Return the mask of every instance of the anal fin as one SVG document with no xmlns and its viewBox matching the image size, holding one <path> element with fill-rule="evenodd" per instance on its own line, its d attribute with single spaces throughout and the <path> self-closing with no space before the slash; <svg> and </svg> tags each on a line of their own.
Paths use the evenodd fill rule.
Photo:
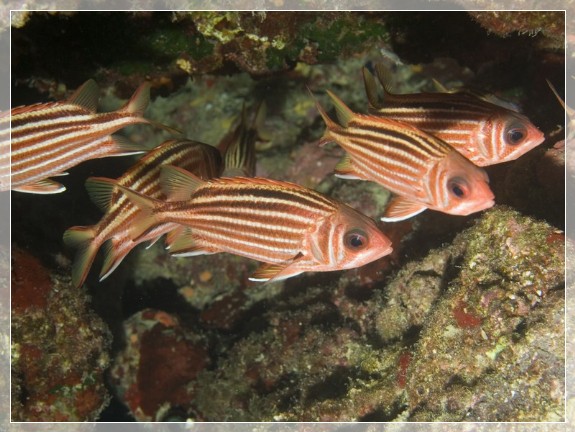
<svg viewBox="0 0 575 432">
<path fill-rule="evenodd" d="M 12 188 L 12 190 L 20 192 L 39 194 L 53 194 L 60 193 L 66 190 L 66 187 L 60 183 L 54 181 L 49 179 L 45 179 L 37 181 L 28 184 Z"/>
</svg>

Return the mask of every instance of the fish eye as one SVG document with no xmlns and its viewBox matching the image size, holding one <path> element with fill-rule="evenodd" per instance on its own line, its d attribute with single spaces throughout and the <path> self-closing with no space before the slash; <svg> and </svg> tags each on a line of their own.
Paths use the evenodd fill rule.
<svg viewBox="0 0 575 432">
<path fill-rule="evenodd" d="M 448 189 L 452 195 L 458 198 L 464 198 L 468 195 L 469 189 L 466 181 L 461 178 L 457 177 L 456 178 L 450 179 L 448 183 Z"/>
<path fill-rule="evenodd" d="M 527 134 L 526 130 L 523 126 L 513 125 L 506 132 L 506 140 L 508 144 L 512 145 L 516 145 L 523 141 Z"/>
<path fill-rule="evenodd" d="M 353 229 L 344 234 L 344 244 L 346 248 L 350 249 L 355 251 L 360 250 L 367 246 L 368 242 L 368 238 L 366 233 L 362 230 L 358 229 Z"/>
</svg>

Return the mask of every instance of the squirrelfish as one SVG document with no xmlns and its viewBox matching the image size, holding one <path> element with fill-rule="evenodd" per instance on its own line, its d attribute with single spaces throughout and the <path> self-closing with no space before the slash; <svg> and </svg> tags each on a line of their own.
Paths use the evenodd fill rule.
<svg viewBox="0 0 575 432">
<path fill-rule="evenodd" d="M 0 116 L 0 123 L 10 123 L 10 128 L 5 128 L 0 139 L 0 190 L 12 189 L 17 191 L 42 194 L 58 193 L 65 190 L 65 186 L 48 178 L 66 174 L 66 170 L 84 161 L 96 158 L 143 153 L 146 149 L 120 136 L 110 135 L 124 127 L 139 123 L 149 123 L 169 129 L 142 117 L 150 99 L 150 86 L 147 82 L 140 86 L 125 106 L 114 112 L 96 113 L 99 91 L 97 84 L 92 80 L 88 80 L 66 101 L 42 103 L 14 108 Z"/>
<path fill-rule="evenodd" d="M 335 106 L 340 125 L 333 121 L 318 103 L 317 107 L 327 126 L 326 132 L 320 141 L 320 145 L 330 142 L 336 142 L 348 153 L 336 167 L 336 174 L 341 177 L 368 180 L 377 182 L 396 195 L 389 204 L 382 219 L 388 221 L 402 220 L 418 214 L 428 208 L 455 215 L 466 215 L 494 206 L 494 196 L 488 185 L 489 179 L 484 170 L 474 165 L 445 142 L 408 124 L 377 116 L 357 114 L 351 111 L 343 102 L 332 93 L 327 91 Z"/>
<path fill-rule="evenodd" d="M 161 199 L 165 198 L 160 183 L 160 170 L 163 165 L 171 165 L 180 167 L 203 179 L 207 179 L 225 174 L 232 175 L 239 172 L 245 175 L 253 175 L 255 170 L 255 140 L 258 135 L 254 130 L 262 121 L 260 104 L 254 117 L 260 119 L 248 126 L 245 107 L 240 122 L 232 128 L 232 136 L 225 139 L 216 147 L 199 142 L 182 139 L 165 141 L 148 153 L 116 180 L 92 177 L 87 180 L 86 187 L 91 198 L 105 213 L 101 220 L 95 225 L 72 227 L 65 232 L 64 240 L 67 245 L 76 249 L 76 255 L 72 271 L 72 281 L 77 287 L 83 284 L 100 247 L 104 245 L 105 252 L 103 264 L 100 274 L 101 281 L 112 273 L 131 250 L 140 243 L 148 241 L 152 244 L 164 234 L 168 232 L 168 244 L 176 240 L 184 229 L 180 225 L 170 224 L 162 225 L 136 240 L 130 235 L 130 228 L 140 211 L 120 190 L 119 186 L 128 187 L 148 196 Z M 179 199 L 189 199 L 189 191 L 180 191 Z"/>
<path fill-rule="evenodd" d="M 171 251 L 176 253 L 182 244 L 186 255 L 208 254 L 226 252 L 265 262 L 249 279 L 259 281 L 275 281 L 291 277 L 307 271 L 331 271 L 358 267 L 391 253 L 391 241 L 377 228 L 374 221 L 343 203 L 296 184 L 260 178 L 222 178 L 203 181 L 176 168 L 164 167 L 168 179 L 193 193 L 188 201 L 159 201 L 122 187 L 123 191 L 143 210 L 143 217 L 134 224 L 134 235 L 144 234 L 160 224 L 168 222 L 181 224 L 187 227 L 186 235 L 173 244 Z"/>
<path fill-rule="evenodd" d="M 445 141 L 477 166 L 486 166 L 514 160 L 544 141 L 544 134 L 532 124 L 526 116 L 499 104 L 494 104 L 467 91 L 406 94 L 393 94 L 386 83 L 387 73 L 382 64 L 375 64 L 376 76 L 383 87 L 383 102 L 379 100 L 375 80 L 367 68 L 363 69 L 364 83 L 369 102 L 368 111 L 371 114 L 410 124 Z"/>
<path fill-rule="evenodd" d="M 159 182 L 161 165 L 168 164 L 179 166 L 197 174 L 201 178 L 209 178 L 220 175 L 222 170 L 222 163 L 219 151 L 214 147 L 204 143 L 186 140 L 170 140 L 161 144 L 145 155 L 117 180 L 93 177 L 86 180 L 86 187 L 91 199 L 106 213 L 97 224 L 90 226 L 78 226 L 68 229 L 64 234 L 64 241 L 67 245 L 76 249 L 76 255 L 72 271 L 72 281 L 76 287 L 83 284 L 99 248 L 105 243 L 105 256 L 99 279 L 103 279 L 113 272 L 127 254 L 138 244 L 145 241 L 153 241 L 176 226 L 161 226 L 135 242 L 130 235 L 130 226 L 141 211 L 120 191 L 119 186 L 128 187 L 155 198 L 164 198 Z"/>
</svg>

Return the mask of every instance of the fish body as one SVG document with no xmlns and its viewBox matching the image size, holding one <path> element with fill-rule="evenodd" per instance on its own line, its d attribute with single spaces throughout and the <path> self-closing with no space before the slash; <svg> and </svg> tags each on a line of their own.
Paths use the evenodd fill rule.
<svg viewBox="0 0 575 432">
<path fill-rule="evenodd" d="M 143 242 L 155 243 L 162 235 L 167 234 L 165 243 L 168 247 L 180 237 L 184 231 L 184 227 L 174 224 L 162 224 L 136 240 L 131 234 L 130 227 L 140 214 L 140 209 L 131 202 L 120 191 L 119 186 L 127 187 L 153 198 L 167 199 L 161 186 L 161 166 L 170 165 L 187 170 L 203 180 L 223 175 L 232 176 L 240 173 L 246 176 L 252 176 L 255 171 L 255 141 L 259 135 L 257 131 L 263 121 L 264 112 L 261 103 L 256 109 L 253 122 L 249 123 L 245 108 L 239 121 L 216 148 L 204 143 L 182 139 L 166 141 L 146 154 L 117 180 L 91 177 L 85 184 L 92 199 L 105 213 L 101 220 L 93 226 L 79 226 L 68 229 L 64 235 L 65 243 L 77 249 L 72 271 L 72 281 L 77 286 L 83 285 L 98 250 L 103 247 L 105 251 L 103 264 L 100 274 L 101 281 L 111 274 L 134 247 Z M 189 199 L 189 192 L 181 188 L 172 199 Z"/>
<path fill-rule="evenodd" d="M 391 253 L 391 242 L 377 227 L 373 221 L 345 204 L 296 184 L 260 178 L 219 178 L 205 182 L 177 169 L 165 166 L 164 171 L 169 173 L 168 178 L 182 184 L 189 180 L 188 188 L 194 188 L 191 197 L 188 201 L 158 201 L 125 188 L 121 188 L 144 212 L 145 216 L 134 224 L 134 236 L 147 232 L 159 224 L 168 222 L 181 224 L 187 227 L 186 235 L 172 245 L 171 252 L 178 255 L 179 247 L 183 244 L 184 255 L 193 255 L 226 252 L 260 261 L 266 263 L 255 272 L 250 279 L 260 281 L 274 281 L 288 278 L 307 271 L 332 271 L 357 267 Z"/>
<path fill-rule="evenodd" d="M 105 214 L 97 224 L 90 226 L 79 226 L 68 229 L 64 235 L 64 243 L 77 249 L 72 275 L 73 282 L 77 287 L 83 284 L 98 250 L 105 244 L 105 256 L 100 278 L 104 279 L 116 268 L 127 254 L 138 244 L 146 241 L 155 242 L 160 236 L 178 227 L 174 225 L 162 225 L 135 241 L 130 234 L 130 227 L 141 211 L 120 191 L 119 186 L 127 187 L 154 198 L 166 198 L 160 186 L 160 170 L 163 165 L 167 164 L 181 167 L 205 179 L 220 175 L 223 169 L 221 155 L 215 147 L 199 142 L 179 139 L 166 141 L 145 155 L 117 180 L 91 177 L 85 184 L 93 201 L 104 210 Z"/>
<path fill-rule="evenodd" d="M 410 125 L 381 117 L 354 113 L 336 96 L 328 91 L 330 97 L 334 103 L 340 124 L 331 120 L 321 106 L 316 104 L 327 126 L 327 130 L 320 141 L 320 145 L 329 142 L 336 142 L 348 153 L 337 166 L 335 171 L 340 177 L 361 179 L 377 182 L 396 195 L 386 210 L 383 220 L 390 221 L 402 220 L 415 215 L 428 208 L 455 215 L 467 215 L 491 207 L 494 203 L 494 196 L 488 185 L 489 180 L 484 170 L 477 167 L 443 141 Z"/>
<path fill-rule="evenodd" d="M 381 64 L 376 64 L 376 74 L 383 88 L 383 102 L 378 97 L 378 92 L 374 78 L 366 68 L 363 69 L 364 82 L 369 101 L 368 110 L 370 114 L 412 125 L 445 141 L 477 166 L 486 166 L 514 160 L 543 142 L 545 138 L 543 133 L 533 125 L 527 117 L 498 103 L 492 103 L 467 91 L 407 94 L 395 94 L 390 91 L 386 83 L 386 73 Z"/>
<path fill-rule="evenodd" d="M 141 153 L 147 150 L 122 137 L 111 135 L 126 126 L 141 123 L 153 123 L 142 116 L 149 102 L 150 85 L 146 82 L 140 86 L 125 106 L 114 112 L 104 113 L 96 113 L 99 90 L 94 80 L 88 80 L 67 101 L 46 103 L 18 107 L 0 116 L 0 122 L 11 124 L 0 137 L 0 189 L 43 194 L 58 193 L 64 191 L 66 187 L 48 178 L 65 174 L 68 169 L 87 160 L 111 156 L 118 156 Z"/>
</svg>

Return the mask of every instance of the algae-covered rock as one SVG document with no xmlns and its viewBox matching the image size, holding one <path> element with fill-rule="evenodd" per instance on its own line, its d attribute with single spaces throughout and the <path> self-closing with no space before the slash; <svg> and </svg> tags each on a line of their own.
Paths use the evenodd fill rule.
<svg viewBox="0 0 575 432">
<path fill-rule="evenodd" d="M 109 363 L 108 351 L 110 340 L 110 333 L 104 323 L 90 308 L 87 293 L 81 288 L 74 288 L 69 277 L 52 273 L 33 255 L 20 249 L 14 249 L 12 255 L 12 419 L 16 421 L 76 421 L 95 420 L 111 399 L 103 379 Z"/>
<path fill-rule="evenodd" d="M 472 227 L 458 235 L 452 243 L 430 252 L 425 258 L 410 263 L 388 282 L 379 281 L 363 299 L 357 296 L 356 278 L 343 276 L 336 285 L 328 283 L 331 278 L 308 278 L 307 288 L 294 286 L 254 304 L 246 310 L 247 297 L 243 295 L 216 302 L 194 324 L 194 333 L 208 335 L 213 365 L 209 368 L 199 368 L 196 378 L 185 384 L 190 398 L 179 405 L 184 414 L 196 420 L 213 421 L 384 421 L 397 420 L 420 421 L 559 421 L 563 419 L 564 371 L 564 235 L 549 225 L 501 206 L 486 212 Z M 243 311 L 241 320 L 225 321 L 231 312 L 230 307 Z"/>
<path fill-rule="evenodd" d="M 447 291 L 428 318 L 415 347 L 413 361 L 409 368 L 406 388 L 413 420 L 537 421 L 559 421 L 563 419 L 564 369 L 564 234 L 544 223 L 535 221 L 505 209 L 496 209 L 487 213 L 474 228 L 458 236 L 453 245 L 465 244 L 465 253 L 459 265 L 460 273 L 448 283 Z"/>
</svg>

